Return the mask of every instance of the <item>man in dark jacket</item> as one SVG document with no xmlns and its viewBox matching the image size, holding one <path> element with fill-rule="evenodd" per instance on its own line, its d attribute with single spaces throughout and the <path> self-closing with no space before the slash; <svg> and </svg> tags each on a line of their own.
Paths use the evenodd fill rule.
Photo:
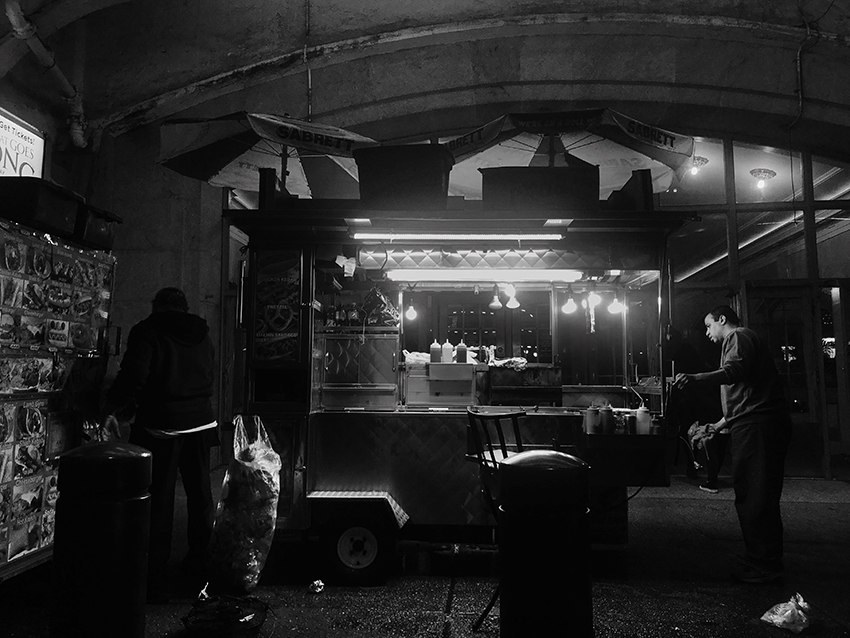
<svg viewBox="0 0 850 638">
<path fill-rule="evenodd" d="M 152 314 L 131 329 L 119 371 L 106 397 L 106 428 L 119 429 L 132 421 L 128 441 L 152 451 L 151 521 L 148 571 L 148 597 L 150 602 L 161 602 L 167 599 L 165 592 L 165 576 L 171 548 L 176 477 L 179 470 L 187 497 L 188 534 L 189 551 L 183 565 L 199 577 L 204 564 L 213 522 L 213 503 L 210 481 L 210 446 L 215 440 L 216 424 L 211 404 L 214 380 L 214 352 L 206 320 L 189 312 L 186 297 L 179 288 L 163 288 L 152 299 Z"/>
<path fill-rule="evenodd" d="M 740 326 L 738 315 L 729 306 L 719 306 L 707 314 L 704 321 L 707 335 L 713 342 L 722 344 L 720 368 L 715 371 L 676 375 L 676 385 L 681 388 L 692 382 L 721 385 L 724 417 L 710 428 L 716 431 L 729 428 L 735 503 L 745 547 L 741 570 L 734 575 L 737 580 L 750 583 L 765 583 L 781 579 L 783 572 L 783 527 L 780 511 L 780 501 L 783 485 L 785 459 L 791 435 L 791 421 L 789 409 L 784 397 L 777 368 L 766 345 L 754 331 Z"/>
</svg>

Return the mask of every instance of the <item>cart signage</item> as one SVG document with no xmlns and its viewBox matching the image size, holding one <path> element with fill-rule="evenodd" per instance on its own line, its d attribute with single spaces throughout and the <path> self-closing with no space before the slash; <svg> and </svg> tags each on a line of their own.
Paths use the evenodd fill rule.
<svg viewBox="0 0 850 638">
<path fill-rule="evenodd" d="M 298 362 L 300 358 L 300 329 L 301 255 L 299 251 L 284 251 L 265 252 L 258 260 L 258 272 L 256 292 L 256 311 L 254 353 L 257 360 Z"/>
<path fill-rule="evenodd" d="M 36 129 L 5 110 L 0 109 L 0 177 L 42 177 L 44 146 L 43 136 Z"/>
<path fill-rule="evenodd" d="M 370 138 L 333 126 L 308 122 L 286 117 L 264 114 L 248 114 L 247 118 L 254 131 L 263 139 L 277 141 L 296 148 L 325 155 L 353 157 L 353 151 L 365 147 L 377 146 L 378 142 Z"/>
</svg>

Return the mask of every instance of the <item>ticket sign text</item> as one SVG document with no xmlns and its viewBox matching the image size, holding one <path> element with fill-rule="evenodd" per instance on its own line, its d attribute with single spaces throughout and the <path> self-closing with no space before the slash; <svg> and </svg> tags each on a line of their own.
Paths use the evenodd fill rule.
<svg viewBox="0 0 850 638">
<path fill-rule="evenodd" d="M 0 177 L 42 177 L 44 146 L 44 139 L 36 130 L 7 112 L 0 109 Z"/>
</svg>

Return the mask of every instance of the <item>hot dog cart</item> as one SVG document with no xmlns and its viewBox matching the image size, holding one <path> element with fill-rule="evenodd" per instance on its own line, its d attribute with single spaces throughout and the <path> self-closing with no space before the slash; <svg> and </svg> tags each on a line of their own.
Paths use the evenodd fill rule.
<svg viewBox="0 0 850 638">
<path fill-rule="evenodd" d="M 396 201 L 381 206 L 362 200 L 292 200 L 275 210 L 225 210 L 224 218 L 246 244 L 241 257 L 237 311 L 245 386 L 233 409 L 261 416 L 283 461 L 277 532 L 320 536 L 335 571 L 357 582 L 377 577 L 388 563 L 393 539 L 491 539 L 493 521 L 487 515 L 475 464 L 467 462 L 467 405 L 483 411 L 508 406 L 527 412 L 522 426 L 527 445 L 567 450 L 591 464 L 593 542 L 626 543 L 628 518 L 627 487 L 669 484 L 663 434 L 662 313 L 667 310 L 664 249 L 667 233 L 682 221 L 673 214 L 573 210 L 570 220 L 559 219 L 544 227 L 553 211 L 492 210 L 478 202 L 404 210 Z M 626 415 L 644 404 L 656 419 L 652 435 L 628 435 Z M 586 432 L 587 407 L 610 407 L 615 419 L 609 433 Z M 431 360 L 433 347 L 449 359 Z"/>
</svg>

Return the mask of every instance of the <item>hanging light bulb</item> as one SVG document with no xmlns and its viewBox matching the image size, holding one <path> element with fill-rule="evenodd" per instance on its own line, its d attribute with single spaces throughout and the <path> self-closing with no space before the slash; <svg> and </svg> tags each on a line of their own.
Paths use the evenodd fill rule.
<svg viewBox="0 0 850 638">
<path fill-rule="evenodd" d="M 516 298 L 516 289 L 514 285 L 510 283 L 506 283 L 504 287 L 504 291 L 509 300 L 506 303 L 506 307 L 512 309 L 518 308 L 520 304 Z"/>
<path fill-rule="evenodd" d="M 602 300 L 600 295 L 596 291 L 594 287 L 588 295 L 588 303 L 590 307 L 594 307 L 600 304 Z"/>
<path fill-rule="evenodd" d="M 615 295 L 613 302 L 609 305 L 608 310 L 611 314 L 617 314 L 622 312 L 626 308 L 619 300 Z"/>
<path fill-rule="evenodd" d="M 409 320 L 414 320 L 417 316 L 417 312 L 414 306 L 411 302 L 408 308 L 405 313 L 405 317 Z"/>
<path fill-rule="evenodd" d="M 488 305 L 491 310 L 497 310 L 502 308 L 502 304 L 499 298 L 499 288 L 497 284 L 493 286 L 493 298 Z"/>
<path fill-rule="evenodd" d="M 564 314 L 571 314 L 577 310 L 577 305 L 573 298 L 572 293 L 571 287 L 568 287 L 568 298 L 567 302 L 563 305 L 561 309 Z"/>
</svg>

